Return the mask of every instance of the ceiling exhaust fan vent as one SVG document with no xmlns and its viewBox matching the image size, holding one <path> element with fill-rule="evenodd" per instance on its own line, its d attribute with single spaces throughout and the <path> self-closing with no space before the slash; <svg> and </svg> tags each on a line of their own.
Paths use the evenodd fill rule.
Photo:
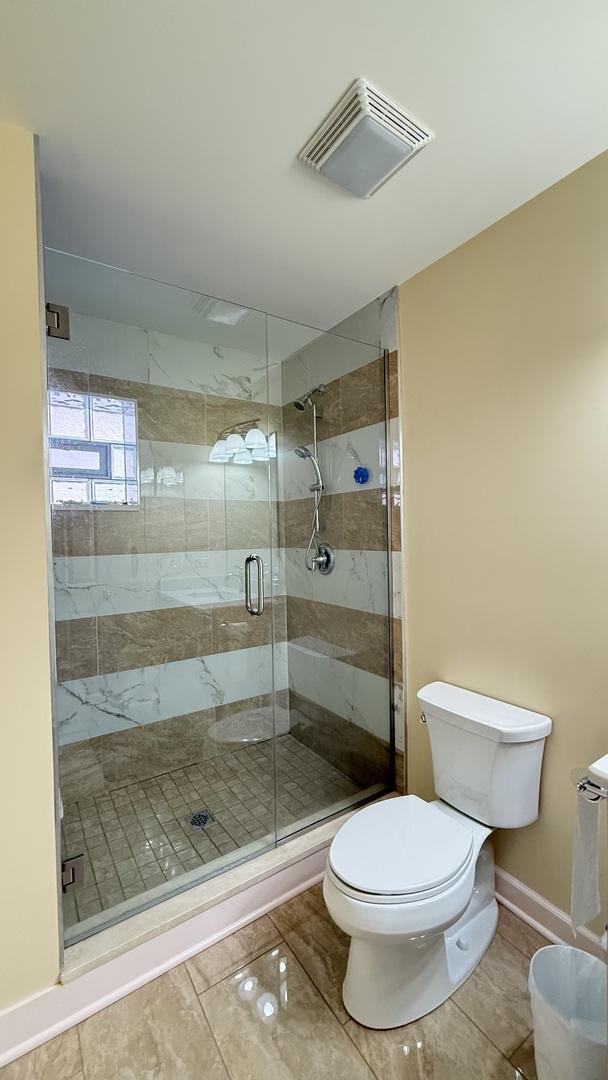
<svg viewBox="0 0 608 1080">
<path fill-rule="evenodd" d="M 433 134 L 374 86 L 362 78 L 357 78 L 298 155 L 299 160 L 320 172 L 352 193 L 361 197 L 369 197 L 400 168 L 433 139 Z"/>
</svg>

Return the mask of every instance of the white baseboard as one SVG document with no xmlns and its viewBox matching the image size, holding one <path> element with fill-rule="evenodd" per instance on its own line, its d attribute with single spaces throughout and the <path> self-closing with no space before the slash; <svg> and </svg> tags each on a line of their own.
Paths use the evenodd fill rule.
<svg viewBox="0 0 608 1080">
<path fill-rule="evenodd" d="M 575 932 L 571 925 L 569 915 L 505 871 L 497 867 L 495 873 L 496 882 L 495 887 L 497 900 L 525 922 L 549 939 L 553 943 L 570 945 L 588 952 L 603 959 L 606 959 L 606 948 L 599 936 L 584 928 Z"/>
<path fill-rule="evenodd" d="M 0 1014 L 0 1068 L 154 979 L 323 879 L 329 841 L 327 845 L 246 888 L 227 899 L 64 984 L 54 986 Z"/>
<path fill-rule="evenodd" d="M 116 1001 L 315 884 L 322 880 L 330 838 L 326 844 L 265 878 L 254 882 L 237 893 L 64 984 L 57 985 L 35 995 L 0 1014 L 0 1068 Z M 503 870 L 496 868 L 496 898 L 505 906 L 552 942 L 570 944 L 605 959 L 606 954 L 600 938 L 589 930 L 573 931 L 567 914 Z"/>
</svg>

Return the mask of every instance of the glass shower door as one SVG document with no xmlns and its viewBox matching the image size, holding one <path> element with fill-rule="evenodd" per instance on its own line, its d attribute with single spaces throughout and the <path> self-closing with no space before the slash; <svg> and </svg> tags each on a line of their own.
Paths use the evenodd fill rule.
<svg viewBox="0 0 608 1080">
<path fill-rule="evenodd" d="M 275 844 L 273 583 L 271 543 L 272 422 L 266 349 L 266 316 L 257 312 L 54 251 L 46 251 L 46 300 L 69 308 L 69 338 L 48 338 L 49 445 L 55 614 L 56 679 L 54 705 L 62 805 L 62 858 L 76 881 L 63 894 L 65 940 L 69 944 Z M 250 555 L 259 555 L 265 591 L 264 611 L 250 615 L 245 604 L 245 566 Z M 262 608 L 253 559 L 249 608 Z"/>
</svg>

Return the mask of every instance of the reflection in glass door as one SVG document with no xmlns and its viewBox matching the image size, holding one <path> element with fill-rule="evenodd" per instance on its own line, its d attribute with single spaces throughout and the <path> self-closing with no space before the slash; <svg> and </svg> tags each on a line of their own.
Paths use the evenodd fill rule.
<svg viewBox="0 0 608 1080">
<path fill-rule="evenodd" d="M 275 844 L 273 595 L 271 545 L 271 462 L 276 459 L 276 418 L 268 401 L 265 315 L 49 250 L 46 254 L 46 298 L 70 308 L 70 340 L 48 339 L 49 425 L 57 671 L 55 710 L 62 806 L 62 859 L 82 858 L 76 882 L 63 893 L 65 940 L 71 942 Z M 245 603 L 245 562 L 252 553 L 260 557 L 265 605 L 259 615 L 249 615 Z M 252 608 L 261 607 L 261 592 L 252 574 Z"/>
</svg>

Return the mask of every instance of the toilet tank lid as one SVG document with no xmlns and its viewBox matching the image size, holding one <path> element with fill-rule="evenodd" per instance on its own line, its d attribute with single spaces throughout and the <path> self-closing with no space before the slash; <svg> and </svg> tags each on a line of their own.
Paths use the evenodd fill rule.
<svg viewBox="0 0 608 1080">
<path fill-rule="evenodd" d="M 551 732 L 552 722 L 549 717 L 445 682 L 437 681 L 423 687 L 417 694 L 419 705 L 423 711 L 456 726 L 494 741 L 507 742 L 528 742 L 544 738 Z"/>
</svg>

